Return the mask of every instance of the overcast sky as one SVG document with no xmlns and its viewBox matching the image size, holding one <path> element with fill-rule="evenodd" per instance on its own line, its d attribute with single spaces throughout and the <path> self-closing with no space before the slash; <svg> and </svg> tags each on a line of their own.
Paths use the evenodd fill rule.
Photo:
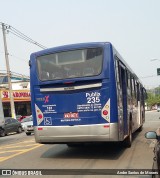
<svg viewBox="0 0 160 178">
<path fill-rule="evenodd" d="M 107 41 L 111 42 L 142 81 L 146 88 L 156 87 L 160 85 L 160 76 L 156 76 L 158 66 L 160 69 L 160 0 L 91 0 L 0 0 L 0 22 L 2 22 L 10 25 L 22 32 L 44 46 L 51 47 L 82 42 L 90 42 Z M 10 64 L 11 71 L 27 75 L 29 75 L 28 61 L 31 53 L 37 51 L 41 50 L 41 48 L 20 39 L 10 33 L 7 34 L 7 39 Z M 6 70 L 4 55 L 2 32 L 0 34 L 0 70 Z M 155 61 L 151 61 L 151 59 L 159 59 Z"/>
</svg>

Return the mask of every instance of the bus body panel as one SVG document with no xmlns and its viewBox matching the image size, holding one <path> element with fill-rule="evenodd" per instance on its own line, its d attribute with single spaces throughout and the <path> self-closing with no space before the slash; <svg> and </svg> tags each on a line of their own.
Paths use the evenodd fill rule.
<svg viewBox="0 0 160 178">
<path fill-rule="evenodd" d="M 118 138 L 118 124 L 116 123 L 112 123 L 114 124 L 104 124 L 86 125 L 66 126 L 46 126 L 48 127 L 42 126 L 34 127 L 34 131 L 36 140 L 36 142 L 41 143 L 60 143 L 79 142 L 92 142 L 119 141 Z"/>
<path fill-rule="evenodd" d="M 55 126 L 76 125 L 95 124 L 106 123 L 110 123 L 109 119 L 108 121 L 102 117 L 102 110 L 105 105 L 110 99 L 110 93 L 109 88 L 105 87 L 104 88 L 100 87 L 102 88 L 97 90 L 93 89 L 92 90 L 90 89 L 86 91 L 74 91 L 74 93 L 63 92 L 57 93 L 40 93 L 38 87 L 34 92 L 36 93 L 35 98 L 34 106 L 36 115 L 35 114 L 36 118 L 37 118 L 38 114 L 38 112 L 36 108 L 44 115 L 44 118 L 41 118 L 42 121 L 39 125 L 37 119 L 34 120 L 34 125 L 47 126 L 46 120 L 50 120 L 51 124 Z M 116 117 L 112 119 L 112 123 L 117 121 Z M 110 112 L 110 108 L 107 109 Z M 109 84 L 107 83 L 106 83 L 107 86 Z M 105 85 L 106 84 L 101 84 L 101 85 Z M 109 115 L 110 113 L 107 116 L 110 117 Z"/>
</svg>

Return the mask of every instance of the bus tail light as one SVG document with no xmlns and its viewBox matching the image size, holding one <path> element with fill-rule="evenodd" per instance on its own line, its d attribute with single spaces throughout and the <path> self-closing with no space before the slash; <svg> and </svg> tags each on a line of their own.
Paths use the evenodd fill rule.
<svg viewBox="0 0 160 178">
<path fill-rule="evenodd" d="M 43 130 L 43 128 L 41 127 L 39 127 L 38 130 Z"/>
<path fill-rule="evenodd" d="M 108 100 L 104 106 L 101 111 L 101 116 L 108 122 L 110 122 L 110 99 L 108 99 Z"/>
<path fill-rule="evenodd" d="M 43 115 L 42 114 L 38 114 L 38 118 L 41 119 L 43 118 Z"/>
<path fill-rule="evenodd" d="M 37 125 L 40 125 L 44 119 L 43 113 L 42 112 L 36 104 L 35 105 L 35 109 L 37 121 Z"/>
<path fill-rule="evenodd" d="M 102 127 L 107 128 L 111 127 L 109 126 L 111 125 L 105 125 Z"/>
<path fill-rule="evenodd" d="M 103 115 L 108 115 L 108 111 L 106 110 L 104 110 L 103 113 Z"/>
</svg>

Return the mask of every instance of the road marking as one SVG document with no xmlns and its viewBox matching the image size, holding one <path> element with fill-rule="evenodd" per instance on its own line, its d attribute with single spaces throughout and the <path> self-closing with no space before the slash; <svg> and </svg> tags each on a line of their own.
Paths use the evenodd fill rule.
<svg viewBox="0 0 160 178">
<path fill-rule="evenodd" d="M 35 142 L 35 140 L 28 140 L 30 141 L 25 141 L 17 143 L 14 143 L 6 145 L 0 147 L 0 149 L 6 146 L 9 146 L 12 145 L 10 146 L 15 145 L 27 142 L 27 143 L 32 142 L 36 143 Z"/>
<path fill-rule="evenodd" d="M 12 150 L 4 151 L 0 151 L 0 154 L 13 152 L 21 152 L 29 149 L 22 149 L 20 150 Z"/>
<path fill-rule="evenodd" d="M 27 141 L 19 142 L 22 143 L 28 142 L 26 143 L 31 142 L 35 142 L 35 140 L 29 140 Z"/>
<path fill-rule="evenodd" d="M 17 143 L 13 144 L 11 145 L 13 146 L 9 146 L 12 144 L 8 145 L 2 147 L 4 148 L 1 147 L 0 149 L 3 151 L 0 151 L 1 154 L 7 153 L 11 153 L 11 155 L 7 156 L 0 157 L 0 162 L 1 162 L 5 161 L 14 157 L 28 152 L 35 149 L 40 147 L 44 145 L 42 144 L 37 144 L 37 143 L 26 145 L 23 143 L 22 144 L 24 145 L 20 145 L 18 146 L 16 145 L 20 143 L 15 144 Z M 15 148 L 19 148 L 17 147 L 22 147 L 25 149 L 15 150 L 16 149 L 12 150 L 7 150 L 5 149 Z M 30 148 L 25 148 L 29 146 L 33 146 Z"/>
<path fill-rule="evenodd" d="M 36 143 L 34 144 L 24 145 L 14 146 L 5 146 L 0 148 L 0 150 L 6 148 L 15 148 L 22 147 L 26 146 L 25 147 L 29 146 L 38 145 Z M 16 145 L 16 144 L 15 143 L 15 145 Z"/>
<path fill-rule="evenodd" d="M 1 161 L 2 160 L 6 157 L 0 157 L 0 163 Z"/>
</svg>

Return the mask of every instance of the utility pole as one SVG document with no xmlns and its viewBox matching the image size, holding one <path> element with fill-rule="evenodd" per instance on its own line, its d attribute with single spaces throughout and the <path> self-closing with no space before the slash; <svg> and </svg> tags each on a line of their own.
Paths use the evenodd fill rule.
<svg viewBox="0 0 160 178">
<path fill-rule="evenodd" d="M 9 63 L 9 59 L 8 54 L 9 56 L 7 48 L 6 35 L 5 31 L 7 28 L 5 24 L 3 23 L 2 22 L 2 27 L 3 37 L 4 45 L 5 55 L 6 65 L 8 80 L 9 90 L 10 100 L 11 112 L 11 116 L 12 118 L 16 118 L 15 110 L 14 101 L 12 88 L 11 79 L 11 73 Z"/>
<path fill-rule="evenodd" d="M 4 124 L 4 115 L 2 102 L 1 95 L 0 96 L 0 126 Z"/>
</svg>

